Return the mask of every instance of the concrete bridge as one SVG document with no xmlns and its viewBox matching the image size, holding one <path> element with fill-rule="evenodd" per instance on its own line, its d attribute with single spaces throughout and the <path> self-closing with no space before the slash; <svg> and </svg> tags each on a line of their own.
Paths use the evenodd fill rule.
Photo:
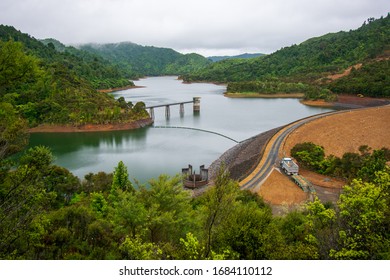
<svg viewBox="0 0 390 280">
<path fill-rule="evenodd" d="M 145 109 L 149 109 L 150 116 L 154 121 L 155 117 L 154 112 L 154 108 L 165 107 L 165 116 L 168 120 L 170 117 L 170 107 L 172 106 L 179 105 L 179 108 L 180 116 L 184 116 L 184 104 L 193 103 L 193 112 L 196 113 L 200 112 L 200 97 L 193 97 L 193 100 L 189 101 L 176 102 L 167 104 L 163 104 L 147 106 L 146 105 Z"/>
</svg>

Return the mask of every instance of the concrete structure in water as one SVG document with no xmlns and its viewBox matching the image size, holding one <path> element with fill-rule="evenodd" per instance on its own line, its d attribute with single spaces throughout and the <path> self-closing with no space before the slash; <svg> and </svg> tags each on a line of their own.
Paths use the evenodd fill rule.
<svg viewBox="0 0 390 280">
<path fill-rule="evenodd" d="M 200 172 L 201 173 L 197 174 L 193 170 L 192 165 L 189 165 L 188 168 L 183 168 L 182 171 L 183 179 L 183 183 L 186 188 L 195 189 L 204 186 L 208 184 L 208 169 L 204 169 L 204 165 L 200 166 Z"/>
<path fill-rule="evenodd" d="M 200 97 L 193 97 L 193 100 L 191 101 L 177 102 L 173 103 L 156 105 L 146 106 L 145 109 L 149 109 L 149 113 L 151 118 L 154 120 L 155 118 L 154 109 L 157 108 L 161 107 L 165 107 L 165 115 L 166 119 L 169 119 L 171 114 L 170 110 L 170 106 L 179 105 L 180 118 L 184 116 L 184 104 L 193 103 L 193 112 L 195 113 L 199 113 L 200 111 Z"/>
<path fill-rule="evenodd" d="M 200 112 L 200 97 L 193 97 L 193 112 Z"/>
</svg>

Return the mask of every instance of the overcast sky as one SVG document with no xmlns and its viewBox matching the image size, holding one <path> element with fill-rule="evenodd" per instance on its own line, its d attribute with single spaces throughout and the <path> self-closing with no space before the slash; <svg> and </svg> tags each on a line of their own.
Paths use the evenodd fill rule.
<svg viewBox="0 0 390 280">
<path fill-rule="evenodd" d="M 233 55 L 246 52 L 255 52 L 270 53 L 287 46 L 298 44 L 307 39 L 328 33 L 359 28 L 367 18 L 385 16 L 390 10 L 390 0 L 0 0 L 0 24 L 10 25 L 39 39 L 48 38 L 55 38 L 67 45 L 92 42 L 101 43 L 129 41 L 143 45 L 172 48 L 183 53 L 196 52 L 206 56 L 213 55 Z"/>
</svg>

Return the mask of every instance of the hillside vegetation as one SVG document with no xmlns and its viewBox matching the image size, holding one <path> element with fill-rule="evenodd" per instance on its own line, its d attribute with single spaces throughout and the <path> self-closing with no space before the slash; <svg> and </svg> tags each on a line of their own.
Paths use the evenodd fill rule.
<svg viewBox="0 0 390 280">
<path fill-rule="evenodd" d="M 202 56 L 197 54 L 188 54 L 184 55 L 177 52 L 172 49 L 166 48 L 161 48 L 150 46 L 142 46 L 128 42 L 124 42 L 116 44 L 88 44 L 79 46 L 80 49 L 100 56 L 108 60 L 116 65 L 130 77 L 134 79 L 143 76 L 174 75 L 179 75 L 202 69 L 211 63 L 209 60 Z"/>
<path fill-rule="evenodd" d="M 128 78 L 125 73 L 108 61 L 99 56 L 83 51 L 78 50 L 72 47 L 67 47 L 53 39 L 43 40 L 42 42 L 26 34 L 16 30 L 15 27 L 0 25 L 0 40 L 4 42 L 10 40 L 22 43 L 25 52 L 38 58 L 46 65 L 56 69 L 64 69 L 73 75 L 80 77 L 88 81 L 92 87 L 97 89 L 128 86 L 133 84 Z"/>
<path fill-rule="evenodd" d="M 239 59 L 225 60 L 211 64 L 206 68 L 181 77 L 186 81 L 241 82 L 241 90 L 236 83 L 235 88 L 238 92 L 247 91 L 246 83 L 256 81 L 260 83 L 272 81 L 274 82 L 305 83 L 320 89 L 329 89 L 338 93 L 362 93 L 372 96 L 389 96 L 389 92 L 381 86 L 388 85 L 389 70 L 388 62 L 374 60 L 379 57 L 386 60 L 390 49 L 390 15 L 376 20 L 371 18 L 356 30 L 351 30 L 347 32 L 330 33 L 320 37 L 310 39 L 298 45 L 283 48 L 273 54 L 251 59 Z M 364 67 L 355 70 L 352 76 L 342 79 L 333 85 L 323 78 L 330 74 L 339 72 L 358 63 L 363 63 Z M 253 90 L 268 93 L 267 91 L 261 91 L 261 85 Z M 381 71 L 374 71 L 378 67 Z M 314 91 L 309 86 L 309 91 Z"/>
<path fill-rule="evenodd" d="M 244 59 L 259 57 L 259 56 L 263 56 L 266 54 L 258 53 L 246 53 L 242 54 L 233 56 L 214 56 L 206 57 L 210 60 L 214 62 L 217 62 L 223 60 L 229 59 L 246 58 Z"/>
<path fill-rule="evenodd" d="M 122 100 L 116 100 L 113 96 L 97 92 L 95 87 L 102 86 L 130 85 L 128 81 L 116 67 L 101 58 L 77 51 L 75 55 L 68 52 L 57 52 L 51 44 L 45 45 L 37 40 L 10 27 L 0 26 L 0 114 L 1 118 L 0 133 L 0 150 L 5 156 L 23 148 L 26 143 L 25 129 L 42 124 L 54 124 L 78 126 L 85 124 L 101 124 L 126 123 L 149 117 L 147 113 L 143 108 L 143 104 L 129 104 Z"/>
<path fill-rule="evenodd" d="M 259 196 L 248 191 L 241 191 L 237 183 L 229 178 L 229 173 L 221 168 L 213 184 L 201 197 L 193 198 L 182 186 L 181 176 L 170 177 L 163 175 L 150 181 L 150 187 L 139 186 L 135 188 L 129 179 L 127 167 L 120 161 L 112 174 L 103 173 L 89 174 L 81 181 L 67 170 L 53 164 L 53 156 L 46 147 L 35 147 L 26 151 L 12 171 L 6 161 L 0 161 L 0 259 L 113 259 L 144 260 L 159 259 L 163 260 L 184 259 L 189 260 L 206 259 L 243 259 L 389 259 L 390 240 L 389 236 L 390 222 L 389 218 L 390 184 L 389 168 L 384 165 L 385 157 L 377 151 L 360 159 L 365 163 L 369 161 L 380 162 L 367 168 L 362 168 L 358 178 L 345 187 L 336 205 L 322 203 L 317 199 L 305 205 L 304 210 L 291 212 L 282 217 L 274 217 L 270 208 Z"/>
</svg>

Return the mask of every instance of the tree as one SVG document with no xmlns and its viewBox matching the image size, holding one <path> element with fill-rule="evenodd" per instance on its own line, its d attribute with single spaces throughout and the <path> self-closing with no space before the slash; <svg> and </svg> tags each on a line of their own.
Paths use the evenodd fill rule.
<svg viewBox="0 0 390 280">
<path fill-rule="evenodd" d="M 28 257 L 34 243 L 44 231 L 42 230 L 44 212 L 48 207 L 56 195 L 46 191 L 43 179 L 46 171 L 50 166 L 52 159 L 52 155 L 49 149 L 42 147 L 35 147 L 27 150 L 20 160 L 20 164 L 17 169 L 7 173 L 0 184 L 0 258 L 9 258 Z"/>
<path fill-rule="evenodd" d="M 121 160 L 115 168 L 115 170 L 113 174 L 113 179 L 111 187 L 111 193 L 114 194 L 117 190 L 128 191 L 134 191 L 134 188 L 131 182 L 130 182 L 128 173 L 127 168 L 124 163 Z"/>
<path fill-rule="evenodd" d="M 311 169 L 317 170 L 317 171 L 322 169 L 322 165 L 324 161 L 325 157 L 325 155 L 324 148 L 315 144 L 311 142 L 305 142 L 303 143 L 299 143 L 294 146 L 291 150 L 291 155 L 295 158 L 302 164 L 307 167 Z"/>
<path fill-rule="evenodd" d="M 215 252 L 221 252 L 222 250 L 231 252 L 230 258 L 249 259 L 267 259 L 271 256 L 268 248 L 275 244 L 268 238 L 270 235 L 268 228 L 272 220 L 272 214 L 271 209 L 267 207 L 261 208 L 254 202 L 242 203 L 237 201 L 234 208 L 231 209 L 228 218 L 221 220 L 218 226 L 218 230 L 214 232 L 214 237 L 213 244 Z"/>
<path fill-rule="evenodd" d="M 47 168 L 49 168 L 53 161 L 53 156 L 49 148 L 44 146 L 37 146 L 27 150 L 27 151 L 20 159 L 20 165 L 24 165 L 30 169 L 30 170 L 34 169 L 42 173 L 43 173 L 47 172 Z"/>
<path fill-rule="evenodd" d="M 374 180 L 376 176 L 376 172 L 384 170 L 386 166 L 386 161 L 388 160 L 386 157 L 386 149 L 384 148 L 382 149 L 373 151 L 372 154 L 367 153 L 366 155 L 363 155 L 363 158 L 361 167 L 357 172 L 357 177 L 362 179 L 365 181 L 372 181 Z"/>
<path fill-rule="evenodd" d="M 125 241 L 120 245 L 119 249 L 121 252 L 124 259 L 131 260 L 156 260 L 161 259 L 162 255 L 162 250 L 155 244 L 151 242 L 144 242 L 138 237 L 132 238 L 126 237 Z"/>
<path fill-rule="evenodd" d="M 307 204 L 306 208 L 307 212 L 305 225 L 308 231 L 305 240 L 313 244 L 317 249 L 316 255 L 323 259 L 327 259 L 329 255 L 329 250 L 334 247 L 337 242 L 337 215 L 335 210 L 331 208 L 327 207 L 316 197 L 314 201 Z"/>
<path fill-rule="evenodd" d="M 104 217 L 107 215 L 108 211 L 108 204 L 105 198 L 102 193 L 97 193 L 95 192 L 90 194 L 91 198 L 91 207 L 95 213 L 99 216 Z"/>
<path fill-rule="evenodd" d="M 147 237 L 151 242 L 169 242 L 173 244 L 178 243 L 181 237 L 184 237 L 187 232 L 192 231 L 196 225 L 196 221 L 194 212 L 190 204 L 191 198 L 189 192 L 183 189 L 182 180 L 180 176 L 171 177 L 166 175 L 161 175 L 156 179 L 150 180 L 150 190 L 142 189 L 140 195 L 143 203 L 148 213 L 145 225 L 148 230 Z"/>
<path fill-rule="evenodd" d="M 35 57 L 25 54 L 21 43 L 12 41 L 4 42 L 0 40 L 0 96 L 2 97 L 8 90 L 12 89 L 16 89 L 26 83 L 28 83 L 36 79 L 40 75 L 40 71 L 38 65 L 38 61 Z"/>
<path fill-rule="evenodd" d="M 128 236 L 134 238 L 137 236 L 142 236 L 146 235 L 145 230 L 146 232 L 145 225 L 147 224 L 148 212 L 138 192 L 134 193 L 130 192 L 120 192 L 117 201 L 115 201 L 110 209 L 110 213 L 109 218 L 115 226 L 116 233 L 124 236 Z"/>
<path fill-rule="evenodd" d="M 56 203 L 55 207 L 60 207 L 64 205 L 68 205 L 73 197 L 80 189 L 80 182 L 78 177 L 74 176 L 70 171 L 65 168 L 53 165 L 47 168 L 45 176 L 43 180 L 44 180 L 45 187 L 48 192 L 54 192 L 56 195 Z"/>
<path fill-rule="evenodd" d="M 311 234 L 312 227 L 308 218 L 303 211 L 294 211 L 288 213 L 285 217 L 276 218 L 273 222 L 275 224 L 271 233 L 271 240 L 276 240 L 271 248 L 267 247 L 272 259 L 314 259 L 318 259 L 319 255 L 318 254 L 317 241 Z M 280 238 L 279 242 L 276 241 Z"/>
<path fill-rule="evenodd" d="M 337 246 L 330 251 L 330 256 L 336 259 L 376 259 L 389 256 L 390 244 L 390 240 L 388 235 L 389 193 L 390 177 L 388 172 L 377 172 L 374 183 L 363 182 L 359 179 L 354 179 L 349 186 L 345 186 L 343 194 L 340 195 L 340 199 L 338 203 L 340 210 L 340 220 L 339 237 Z"/>
<path fill-rule="evenodd" d="M 10 103 L 0 102 L 0 161 L 13 154 L 22 150 L 26 146 L 28 142 L 27 125 L 26 121 L 21 118 L 17 115 L 16 111 Z"/>
<path fill-rule="evenodd" d="M 203 198 L 201 212 L 203 216 L 203 221 L 205 249 L 205 253 L 204 257 L 208 258 L 212 250 L 216 236 L 219 230 L 219 225 L 225 220 L 229 218 L 236 204 L 236 200 L 239 193 L 239 188 L 238 183 L 230 179 L 230 174 L 222 165 L 215 179 L 214 186 L 205 193 Z"/>
<path fill-rule="evenodd" d="M 127 109 L 128 108 L 128 104 L 125 99 L 124 97 L 119 97 L 117 100 L 119 107 L 123 109 Z"/>
</svg>

